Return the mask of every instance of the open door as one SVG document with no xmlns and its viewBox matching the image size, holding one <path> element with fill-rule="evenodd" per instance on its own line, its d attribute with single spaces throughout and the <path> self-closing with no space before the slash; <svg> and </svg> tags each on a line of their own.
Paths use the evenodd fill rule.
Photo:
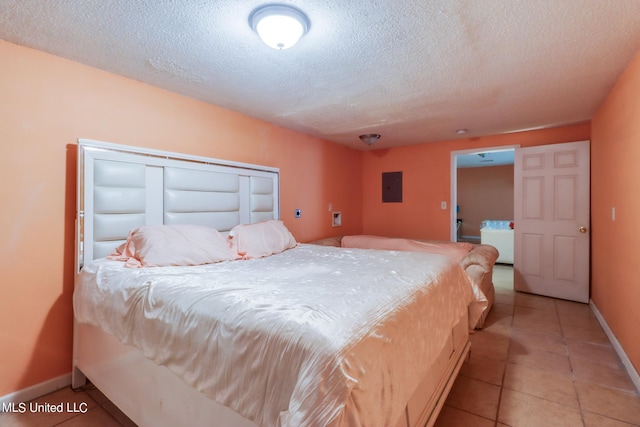
<svg viewBox="0 0 640 427">
<path fill-rule="evenodd" d="M 515 225 L 514 258 L 514 289 L 521 291 L 586 303 L 589 301 L 589 281 L 590 215 L 589 186 L 590 162 L 589 141 L 583 141 L 515 149 L 514 208 Z"/>
</svg>

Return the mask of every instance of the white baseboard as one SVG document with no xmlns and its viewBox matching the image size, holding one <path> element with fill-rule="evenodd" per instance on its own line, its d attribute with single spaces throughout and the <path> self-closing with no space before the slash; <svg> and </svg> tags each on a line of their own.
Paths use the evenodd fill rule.
<svg viewBox="0 0 640 427">
<path fill-rule="evenodd" d="M 640 377 L 638 373 L 621 345 L 610 328 L 602 315 L 599 311 L 593 300 L 590 300 L 590 306 L 600 324 L 622 362 L 631 380 L 634 384 L 639 393 L 640 391 Z"/>
<path fill-rule="evenodd" d="M 63 375 L 17 391 L 8 394 L 0 397 L 0 406 L 4 403 L 15 403 L 26 402 L 68 386 L 71 384 L 71 373 Z"/>
</svg>

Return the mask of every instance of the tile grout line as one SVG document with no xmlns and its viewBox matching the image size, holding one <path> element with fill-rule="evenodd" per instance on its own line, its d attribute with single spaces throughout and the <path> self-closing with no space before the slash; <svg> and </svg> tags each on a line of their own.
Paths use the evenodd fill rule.
<svg viewBox="0 0 640 427">
<path fill-rule="evenodd" d="M 573 389 L 580 413 L 581 420 L 584 426 L 587 426 L 584 418 L 584 412 L 577 388 L 576 383 L 577 377 L 576 377 L 571 357 L 567 343 L 567 338 L 565 335 L 565 329 L 559 313 L 558 305 L 557 301 L 554 301 L 554 304 L 558 318 L 562 338 L 569 365 L 571 372 L 571 377 Z"/>
<path fill-rule="evenodd" d="M 505 380 L 507 369 L 509 362 L 509 356 L 511 348 L 511 333 L 513 329 L 513 322 L 515 314 L 515 296 L 514 298 L 514 311 L 513 309 L 510 316 L 511 320 L 509 326 L 509 338 L 507 347 L 506 358 L 501 380 L 500 388 L 497 405 L 494 426 L 498 427 L 497 426 L 499 422 L 499 416 L 503 393 L 505 385 Z"/>
</svg>

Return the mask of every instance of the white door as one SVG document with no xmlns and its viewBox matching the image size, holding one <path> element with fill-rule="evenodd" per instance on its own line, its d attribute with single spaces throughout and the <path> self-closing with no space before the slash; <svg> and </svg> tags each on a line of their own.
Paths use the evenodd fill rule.
<svg viewBox="0 0 640 427">
<path fill-rule="evenodd" d="M 590 219 L 589 182 L 590 164 L 589 141 L 582 141 L 516 149 L 514 173 L 514 286 L 516 290 L 586 303 L 589 301 L 589 273 Z"/>
</svg>

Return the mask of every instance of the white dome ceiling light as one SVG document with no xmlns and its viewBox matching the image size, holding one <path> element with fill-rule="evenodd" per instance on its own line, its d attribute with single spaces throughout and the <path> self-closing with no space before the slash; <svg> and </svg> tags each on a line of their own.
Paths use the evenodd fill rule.
<svg viewBox="0 0 640 427">
<path fill-rule="evenodd" d="M 301 37 L 309 30 L 310 24 L 308 18 L 303 12 L 295 8 L 288 6 L 276 4 L 271 4 L 258 7 L 249 15 L 249 23 L 252 28 L 268 46 L 280 50 L 289 48 L 296 44 Z"/>
<path fill-rule="evenodd" d="M 366 144 L 370 146 L 371 146 L 376 143 L 381 136 L 380 134 L 364 134 L 359 136 L 360 139 Z"/>
</svg>

